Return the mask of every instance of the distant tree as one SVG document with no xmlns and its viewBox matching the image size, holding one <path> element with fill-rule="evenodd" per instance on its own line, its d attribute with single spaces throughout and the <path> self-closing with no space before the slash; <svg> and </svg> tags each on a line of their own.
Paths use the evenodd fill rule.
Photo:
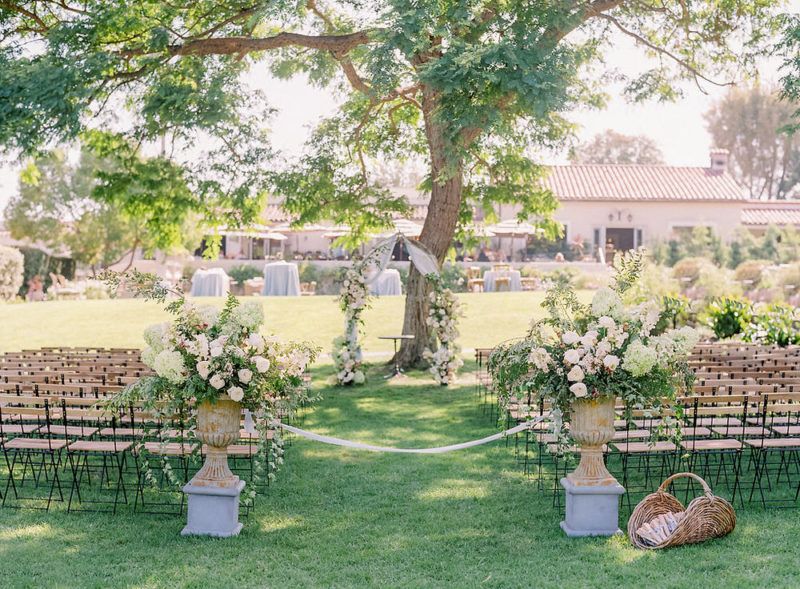
<svg viewBox="0 0 800 589">
<path fill-rule="evenodd" d="M 622 134 L 609 129 L 594 136 L 590 141 L 582 143 L 571 150 L 569 156 L 570 162 L 574 164 L 635 164 L 658 165 L 664 163 L 663 154 L 654 140 L 644 135 L 638 135 L 634 136 Z"/>
<path fill-rule="evenodd" d="M 715 103 L 705 116 L 714 146 L 730 151 L 729 169 L 734 176 L 748 191 L 749 195 L 757 199 L 789 199 L 800 181 L 800 138 L 787 132 L 795 106 L 780 97 L 776 90 L 757 85 L 750 88 L 731 88 L 725 96 Z"/>
<path fill-rule="evenodd" d="M 89 266 L 94 271 L 124 262 L 130 268 L 137 248 L 152 250 L 160 244 L 163 227 L 154 233 L 147 230 L 152 218 L 136 213 L 136 208 L 122 199 L 104 198 L 102 191 L 109 188 L 98 179 L 98 175 L 114 176 L 111 162 L 98 160 L 87 151 L 82 152 L 78 164 L 71 164 L 62 150 L 56 150 L 34 160 L 23 171 L 20 177 L 19 193 L 11 198 L 5 210 L 6 225 L 14 238 L 41 242 L 53 250 L 68 249 L 76 262 Z"/>
</svg>

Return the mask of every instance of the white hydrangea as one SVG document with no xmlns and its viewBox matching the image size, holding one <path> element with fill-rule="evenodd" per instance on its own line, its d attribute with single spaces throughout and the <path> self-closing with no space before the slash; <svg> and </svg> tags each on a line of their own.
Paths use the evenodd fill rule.
<svg viewBox="0 0 800 589">
<path fill-rule="evenodd" d="M 155 358 L 153 362 L 153 368 L 157 375 L 175 384 L 180 384 L 186 380 L 186 368 L 181 353 L 174 350 L 162 350 Z"/>
<path fill-rule="evenodd" d="M 640 377 L 650 372 L 656 365 L 658 361 L 658 354 L 656 350 L 645 345 L 639 340 L 635 340 L 630 344 L 625 352 L 621 367 L 635 377 Z"/>
<path fill-rule="evenodd" d="M 165 322 L 165 323 L 154 324 L 147 327 L 144 332 L 144 339 L 148 346 L 159 352 L 165 348 L 169 344 L 170 334 L 170 324 Z"/>
<path fill-rule="evenodd" d="M 359 385 L 364 384 L 365 380 L 365 376 L 364 372 L 360 370 L 356 370 L 353 374 L 353 382 L 357 385 Z"/>
<path fill-rule="evenodd" d="M 597 290 L 592 300 L 592 311 L 597 316 L 607 316 L 616 319 L 621 319 L 624 312 L 623 304 L 617 293 L 608 287 L 604 287 Z"/>
<path fill-rule="evenodd" d="M 665 334 L 672 340 L 675 353 L 680 356 L 685 356 L 690 354 L 693 349 L 697 344 L 699 340 L 699 333 L 691 327 L 686 326 L 676 330 L 670 330 Z"/>
<path fill-rule="evenodd" d="M 241 304 L 234 309 L 232 315 L 233 320 L 239 325 L 248 330 L 256 330 L 264 321 L 264 317 L 263 308 L 260 303 L 251 301 Z"/>
<path fill-rule="evenodd" d="M 212 326 L 216 324 L 219 316 L 219 310 L 215 307 L 208 305 L 203 305 L 196 309 L 197 314 L 201 321 L 208 326 Z"/>
<path fill-rule="evenodd" d="M 151 347 L 147 347 L 142 351 L 141 355 L 141 359 L 143 363 L 151 368 L 153 368 L 155 358 L 157 357 L 158 351 Z"/>
</svg>

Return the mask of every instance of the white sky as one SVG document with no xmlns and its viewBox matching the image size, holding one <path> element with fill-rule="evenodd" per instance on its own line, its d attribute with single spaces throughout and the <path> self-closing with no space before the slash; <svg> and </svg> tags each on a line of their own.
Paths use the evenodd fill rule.
<svg viewBox="0 0 800 589">
<path fill-rule="evenodd" d="M 692 83 L 684 87 L 685 96 L 676 103 L 663 104 L 653 102 L 637 105 L 628 104 L 619 94 L 619 88 L 612 87 L 608 91 L 611 97 L 606 110 L 585 110 L 571 114 L 571 119 L 580 125 L 578 137 L 581 142 L 608 128 L 626 134 L 644 134 L 654 139 L 663 152 L 667 163 L 673 165 L 708 166 L 708 153 L 711 146 L 703 115 L 715 100 L 725 93 L 725 88 L 706 85 L 704 94 Z M 319 120 L 335 111 L 337 102 L 330 92 L 310 87 L 301 77 L 290 81 L 281 81 L 265 78 L 262 71 L 254 71 L 249 74 L 250 84 L 265 91 L 270 104 L 279 110 L 270 124 L 273 144 L 290 156 L 299 153 L 309 132 Z M 644 67 L 643 54 L 626 38 L 621 38 L 608 56 L 607 63 L 625 73 L 635 72 Z M 0 163 L 0 216 L 9 197 L 17 191 L 17 178 L 19 166 Z M 779 60 L 767 60 L 761 69 L 763 82 L 776 81 Z M 547 163 L 563 162 L 566 154 L 552 154 Z M 800 7 L 800 0 L 792 0 L 792 8 Z"/>
</svg>

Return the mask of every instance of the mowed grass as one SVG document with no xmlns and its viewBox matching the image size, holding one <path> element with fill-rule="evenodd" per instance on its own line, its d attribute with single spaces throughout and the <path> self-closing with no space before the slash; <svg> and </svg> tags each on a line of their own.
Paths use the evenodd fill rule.
<svg viewBox="0 0 800 589">
<path fill-rule="evenodd" d="M 48 513 L 0 509 L 0 587 L 189 587 L 205 589 L 219 587 L 487 587 L 500 588 L 647 587 L 684 588 L 797 587 L 800 580 L 800 553 L 797 549 L 798 512 L 742 510 L 734 534 L 714 542 L 661 552 L 635 551 L 624 538 L 567 539 L 557 527 L 561 516 L 551 505 L 551 498 L 520 472 L 511 448 L 499 443 L 443 455 L 407 455 L 367 453 L 296 439 L 288 450 L 287 465 L 246 523 L 241 537 L 225 540 L 180 537 L 182 519 L 164 516 Z M 405 383 L 385 383 L 380 376 L 376 367 L 367 386 L 358 389 L 320 388 L 324 398 L 305 421 L 304 427 L 325 434 L 379 444 L 415 447 L 446 445 L 484 436 L 496 431 L 477 403 L 468 375 L 462 376 L 462 385 L 443 388 L 432 386 L 424 373 L 413 373 Z M 316 382 L 324 383 L 329 367 L 315 372 Z"/>
<path fill-rule="evenodd" d="M 51 346 L 96 346 L 143 347 L 142 331 L 147 325 L 168 319 L 167 315 L 158 304 L 134 299 L 110 300 L 60 301 L 30 304 L 0 305 L 0 352 Z M 463 348 L 492 346 L 508 338 L 524 335 L 534 317 L 541 316 L 542 292 L 462 294 L 458 296 L 464 303 L 465 316 L 461 321 L 461 344 Z M 310 341 L 328 351 L 334 337 L 341 334 L 344 328 L 344 318 L 335 297 L 329 296 L 309 297 L 254 297 L 241 299 L 260 301 L 264 307 L 266 319 L 265 333 L 273 333 L 285 339 Z M 392 352 L 392 341 L 377 339 L 382 335 L 394 335 L 401 332 L 405 297 L 372 298 L 372 307 L 365 312 L 365 337 L 363 347 L 366 352 Z M 222 305 L 223 299 L 199 298 L 194 300 L 199 304 Z M 588 299 L 589 293 L 581 293 Z"/>
</svg>

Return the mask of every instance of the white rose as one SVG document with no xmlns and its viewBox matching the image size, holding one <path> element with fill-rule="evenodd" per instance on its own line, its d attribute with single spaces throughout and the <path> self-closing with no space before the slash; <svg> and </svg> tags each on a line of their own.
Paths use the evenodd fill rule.
<svg viewBox="0 0 800 589">
<path fill-rule="evenodd" d="M 256 369 L 260 372 L 263 373 L 268 371 L 270 367 L 270 361 L 262 356 L 256 356 L 251 359 L 255 362 Z"/>
<path fill-rule="evenodd" d="M 583 370 L 580 366 L 576 365 L 572 367 L 572 368 L 567 375 L 568 381 L 573 382 L 579 382 L 583 380 L 585 375 Z"/>
<path fill-rule="evenodd" d="M 580 340 L 582 345 L 587 348 L 591 348 L 597 341 L 598 335 L 598 331 L 592 330 L 586 333 Z"/>
<path fill-rule="evenodd" d="M 606 368 L 610 371 L 614 371 L 618 367 L 620 360 L 616 355 L 607 355 L 603 360 L 603 364 L 605 368 Z"/>
<path fill-rule="evenodd" d="M 248 384 L 251 380 L 253 374 L 251 370 L 245 368 L 239 370 L 237 374 L 240 381 L 244 384 Z"/>
<path fill-rule="evenodd" d="M 574 394 L 576 398 L 581 398 L 586 396 L 588 392 L 585 384 L 581 382 L 578 382 L 572 385 L 571 385 L 569 390 Z"/>
<path fill-rule="evenodd" d="M 211 386 L 218 390 L 221 389 L 225 386 L 225 382 L 222 376 L 218 374 L 214 374 L 210 379 L 209 382 Z"/>
<path fill-rule="evenodd" d="M 210 361 L 202 361 L 197 363 L 196 367 L 197 371 L 201 378 L 206 379 L 210 372 Z"/>
<path fill-rule="evenodd" d="M 210 346 L 210 356 L 213 357 L 217 357 L 223 354 L 223 349 L 224 349 L 222 345 L 218 344 L 215 343 Z"/>
<path fill-rule="evenodd" d="M 562 336 L 562 341 L 567 345 L 572 345 L 578 342 L 580 338 L 579 334 L 574 331 L 566 331 Z"/>
<path fill-rule="evenodd" d="M 239 402 L 243 399 L 244 393 L 243 389 L 237 386 L 231 386 L 227 391 L 229 397 L 234 401 Z"/>
<path fill-rule="evenodd" d="M 564 361 L 566 364 L 573 365 L 578 363 L 581 358 L 581 354 L 579 350 L 575 349 L 570 349 L 565 352 L 564 357 Z"/>
<path fill-rule="evenodd" d="M 247 341 L 248 345 L 249 345 L 258 351 L 262 351 L 264 346 L 264 338 L 258 333 L 253 333 L 248 336 Z"/>
</svg>

